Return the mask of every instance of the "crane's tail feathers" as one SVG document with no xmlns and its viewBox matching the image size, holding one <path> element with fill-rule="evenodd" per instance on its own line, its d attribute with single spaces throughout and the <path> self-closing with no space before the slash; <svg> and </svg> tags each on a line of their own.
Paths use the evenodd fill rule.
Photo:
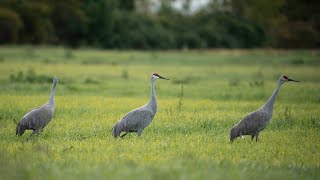
<svg viewBox="0 0 320 180">
<path fill-rule="evenodd" d="M 120 122 L 118 122 L 113 126 L 112 131 L 112 136 L 113 134 L 114 138 L 118 138 L 116 137 L 120 136 L 120 134 L 122 131 L 123 130 Z"/>
<path fill-rule="evenodd" d="M 19 123 L 18 122 L 16 129 L 16 135 L 22 136 L 24 132 L 26 129 L 26 128 Z"/>
</svg>

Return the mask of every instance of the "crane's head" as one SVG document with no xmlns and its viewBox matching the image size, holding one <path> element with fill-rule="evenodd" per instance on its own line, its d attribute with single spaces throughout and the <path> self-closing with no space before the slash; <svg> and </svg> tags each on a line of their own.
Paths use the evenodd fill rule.
<svg viewBox="0 0 320 180">
<path fill-rule="evenodd" d="M 170 80 L 166 78 L 159 75 L 160 74 L 154 73 L 151 78 L 153 80 L 160 79 L 158 78 L 168 80 Z"/>
<path fill-rule="evenodd" d="M 240 130 L 238 126 L 237 128 L 237 124 L 233 126 L 230 132 L 230 143 L 232 143 L 236 138 L 240 136 Z"/>
<path fill-rule="evenodd" d="M 294 80 L 284 75 L 283 75 L 280 77 L 280 81 L 283 83 L 289 81 L 298 82 L 300 81 Z"/>
<path fill-rule="evenodd" d="M 54 77 L 53 82 L 54 84 L 58 83 L 58 78 L 56 77 Z"/>
</svg>

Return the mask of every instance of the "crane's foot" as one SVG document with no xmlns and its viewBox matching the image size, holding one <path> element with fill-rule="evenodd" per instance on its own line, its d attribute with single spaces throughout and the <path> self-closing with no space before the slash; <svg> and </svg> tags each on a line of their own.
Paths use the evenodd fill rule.
<svg viewBox="0 0 320 180">
<path fill-rule="evenodd" d="M 120 136 L 122 138 L 128 134 L 126 133 Z"/>
<path fill-rule="evenodd" d="M 258 140 L 258 135 L 256 135 L 256 142 L 258 142 L 259 138 Z"/>
<path fill-rule="evenodd" d="M 33 130 L 33 131 L 30 136 L 30 137 L 35 134 L 38 135 L 40 134 L 41 130 L 42 129 L 35 129 L 37 130 Z"/>
</svg>

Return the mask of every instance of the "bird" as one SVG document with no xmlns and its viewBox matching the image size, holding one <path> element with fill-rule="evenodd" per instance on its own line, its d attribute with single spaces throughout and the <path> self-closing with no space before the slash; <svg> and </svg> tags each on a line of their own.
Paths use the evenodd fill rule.
<svg viewBox="0 0 320 180">
<path fill-rule="evenodd" d="M 51 120 L 53 116 L 54 112 L 54 105 L 55 107 L 54 98 L 56 87 L 58 82 L 58 78 L 54 78 L 53 81 L 53 85 L 50 96 L 49 101 L 43 105 L 36 108 L 32 110 L 25 114 L 17 125 L 16 128 L 16 135 L 22 136 L 24 134 L 25 130 L 33 130 L 32 134 L 30 136 L 34 134 L 39 134 L 43 129 Z"/>
<path fill-rule="evenodd" d="M 153 73 L 151 77 L 151 88 L 150 99 L 148 103 L 143 106 L 133 110 L 129 112 L 113 126 L 112 131 L 112 135 L 116 138 L 119 136 L 122 138 L 129 133 L 134 132 L 138 133 L 138 137 L 142 135 L 143 130 L 150 124 L 156 114 L 157 110 L 157 104 L 155 90 L 154 85 L 155 87 L 155 81 L 158 79 L 170 80 L 164 77 L 163 77 L 156 73 Z M 124 130 L 125 134 L 124 134 L 120 136 L 120 135 Z"/>
<path fill-rule="evenodd" d="M 272 117 L 273 110 L 275 101 L 280 88 L 283 83 L 288 81 L 299 82 L 299 81 L 291 79 L 284 75 L 281 75 L 278 81 L 278 84 L 276 88 L 271 96 L 264 105 L 257 110 L 248 114 L 241 120 L 236 124 L 233 126 L 230 132 L 230 143 L 232 143 L 237 137 L 241 137 L 244 135 L 251 135 L 251 141 L 253 141 L 254 137 L 256 138 L 256 142 L 258 142 L 259 133 L 267 126 L 269 122 Z"/>
</svg>

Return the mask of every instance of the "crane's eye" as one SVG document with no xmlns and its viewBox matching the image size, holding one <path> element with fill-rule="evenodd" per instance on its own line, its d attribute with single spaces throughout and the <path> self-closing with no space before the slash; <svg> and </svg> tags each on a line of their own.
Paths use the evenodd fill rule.
<svg viewBox="0 0 320 180">
<path fill-rule="evenodd" d="M 287 76 L 283 76 L 284 79 L 288 79 L 288 77 Z"/>
</svg>

